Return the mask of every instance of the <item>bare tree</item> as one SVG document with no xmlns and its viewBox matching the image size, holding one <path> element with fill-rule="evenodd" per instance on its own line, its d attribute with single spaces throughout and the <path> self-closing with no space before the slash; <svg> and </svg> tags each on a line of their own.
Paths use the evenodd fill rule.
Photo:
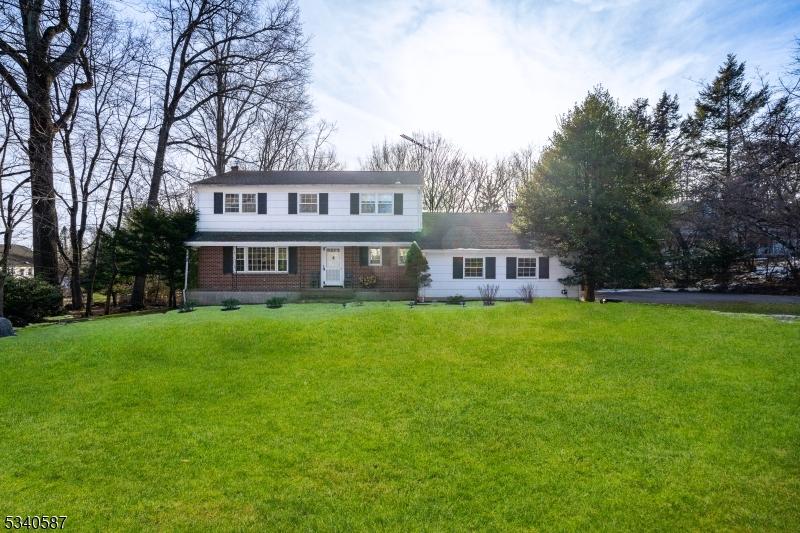
<svg viewBox="0 0 800 533">
<path fill-rule="evenodd" d="M 16 229 L 26 220 L 31 208 L 24 187 L 30 182 L 30 174 L 24 159 L 23 141 L 17 132 L 11 90 L 4 86 L 0 86 L 0 140 L 0 228 L 3 239 L 0 251 L 0 316 L 4 316 L 4 296 L 5 282 L 8 275 L 8 261 Z"/>
<path fill-rule="evenodd" d="M 92 36 L 85 51 L 95 80 L 94 86 L 79 99 L 77 110 L 60 132 L 58 147 L 62 149 L 63 165 L 60 174 L 67 188 L 66 192 L 56 191 L 66 211 L 68 221 L 66 242 L 59 241 L 59 250 L 68 270 L 72 309 L 83 309 L 81 280 L 84 266 L 84 254 L 92 242 L 86 243 L 86 235 L 97 235 L 97 224 L 103 225 L 115 184 L 121 159 L 131 155 L 123 152 L 127 147 L 127 138 L 137 126 L 141 131 L 144 127 L 133 120 L 134 113 L 142 114 L 137 105 L 146 44 L 131 33 L 130 27 L 121 27 L 113 17 L 103 13 L 95 13 Z M 60 89 L 60 84 L 56 81 L 56 90 Z M 56 105 L 63 101 L 57 97 Z"/>
<path fill-rule="evenodd" d="M 535 162 L 535 155 L 531 146 L 496 161 L 492 166 L 486 160 L 467 156 L 462 150 L 446 140 L 438 133 L 417 132 L 412 135 L 413 141 L 384 142 L 380 145 L 374 145 L 368 158 L 360 163 L 362 168 L 370 170 L 416 170 L 422 172 L 424 180 L 423 207 L 426 211 L 441 211 L 450 212 L 481 211 L 488 212 L 502 210 L 512 203 L 518 187 L 529 175 Z"/>
<path fill-rule="evenodd" d="M 92 87 L 92 76 L 84 50 L 89 35 L 92 9 L 92 0 L 22 0 L 14 5 L 9 0 L 1 0 L 0 9 L 0 76 L 28 109 L 28 155 L 31 175 L 32 219 L 34 266 L 36 275 L 54 284 L 58 284 L 58 228 L 53 175 L 53 145 L 55 134 L 65 126 L 75 112 L 80 92 Z M 68 68 L 77 64 L 81 66 L 82 79 L 72 78 L 66 91 L 67 99 L 59 114 L 54 115 L 52 102 L 54 83 Z"/>
<path fill-rule="evenodd" d="M 198 110 L 219 96 L 220 89 L 209 91 L 205 80 L 212 79 L 218 71 L 242 71 L 250 58 L 241 55 L 239 45 L 281 30 L 287 22 L 284 17 L 271 16 L 264 24 L 245 23 L 228 31 L 220 31 L 227 19 L 247 21 L 255 6 L 254 0 L 162 0 L 153 7 L 156 24 L 162 35 L 166 36 L 166 42 L 158 43 L 158 49 L 166 50 L 166 55 L 155 59 L 153 66 L 159 77 L 156 82 L 159 104 L 158 128 L 146 205 L 151 209 L 157 208 L 165 174 L 167 149 L 173 141 L 173 127 L 193 117 Z M 145 275 L 140 275 L 135 278 L 131 299 L 131 306 L 138 309 L 144 305 Z M 242 87 L 235 83 L 221 89 L 224 95 L 234 93 Z M 226 49 L 231 52 L 227 55 L 221 53 Z"/>
<path fill-rule="evenodd" d="M 261 115 L 273 108 L 305 109 L 309 107 L 306 89 L 310 59 L 299 18 L 299 11 L 292 0 L 282 0 L 277 4 L 269 6 L 266 25 L 271 29 L 267 32 L 256 32 L 248 39 L 228 39 L 247 28 L 258 29 L 255 3 L 241 10 L 225 12 L 219 19 L 219 25 L 204 36 L 212 47 L 211 52 L 217 60 L 210 67 L 211 74 L 198 82 L 198 94 L 216 95 L 199 107 L 196 113 L 185 121 L 180 136 L 169 143 L 186 148 L 204 164 L 204 173 L 222 174 L 231 160 L 255 162 L 246 155 Z M 231 64 L 233 57 L 237 65 Z"/>
<path fill-rule="evenodd" d="M 416 142 L 399 141 L 392 144 L 385 140 L 382 145 L 373 145 L 371 153 L 366 160 L 361 162 L 362 168 L 369 170 L 414 170 L 422 172 L 424 177 L 423 200 L 423 208 L 427 211 L 441 211 L 450 212 L 471 210 L 474 203 L 475 181 L 474 176 L 470 173 L 469 162 L 463 151 L 450 143 L 437 133 L 414 132 L 413 137 Z"/>
</svg>

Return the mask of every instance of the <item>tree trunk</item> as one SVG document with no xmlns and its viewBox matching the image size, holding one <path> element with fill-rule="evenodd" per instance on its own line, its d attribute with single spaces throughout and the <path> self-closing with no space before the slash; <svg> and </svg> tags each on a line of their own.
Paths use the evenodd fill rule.
<svg viewBox="0 0 800 533">
<path fill-rule="evenodd" d="M 153 210 L 158 206 L 160 187 L 164 172 L 165 157 L 171 124 L 166 118 L 159 131 L 158 142 L 154 158 L 152 175 L 147 205 L 148 209 Z M 140 309 L 144 307 L 146 279 L 146 273 L 142 273 L 135 277 L 132 290 L 130 306 L 134 309 Z M 148 250 L 142 249 L 141 254 L 147 254 Z M 148 261 L 143 257 L 145 266 L 147 266 Z"/>
<path fill-rule="evenodd" d="M 71 266 L 70 280 L 71 306 L 71 310 L 81 310 L 83 307 L 83 297 L 81 283 L 81 275 L 80 258 L 77 258 L 77 260 L 73 259 Z M 76 253 L 73 253 L 73 258 L 75 257 Z"/>
<path fill-rule="evenodd" d="M 585 278 L 583 285 L 583 300 L 586 302 L 594 302 L 596 297 L 595 293 L 596 291 L 596 283 L 592 279 Z"/>
<path fill-rule="evenodd" d="M 31 107 L 29 112 L 30 126 L 30 135 L 28 140 L 32 202 L 32 237 L 34 272 L 36 277 L 54 285 L 59 286 L 58 257 L 58 226 L 53 179 L 53 145 L 55 128 L 52 121 L 49 85 L 44 74 L 33 78 L 34 83 L 29 86 L 29 94 L 35 105 Z"/>
<path fill-rule="evenodd" d="M 4 317 L 4 294 L 6 275 L 4 272 L 0 272 L 0 317 Z"/>
</svg>

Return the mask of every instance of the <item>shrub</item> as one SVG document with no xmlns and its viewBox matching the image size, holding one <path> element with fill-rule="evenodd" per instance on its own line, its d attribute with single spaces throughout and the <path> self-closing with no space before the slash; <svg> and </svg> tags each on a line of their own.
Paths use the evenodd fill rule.
<svg viewBox="0 0 800 533">
<path fill-rule="evenodd" d="M 527 283 L 529 284 L 524 285 L 518 289 L 518 293 L 523 301 L 526 303 L 532 303 L 534 299 L 534 295 L 535 289 L 533 284 Z"/>
<path fill-rule="evenodd" d="M 377 284 L 377 277 L 373 275 L 367 275 L 359 277 L 359 285 L 363 288 L 369 289 L 374 288 Z"/>
<path fill-rule="evenodd" d="M 8 277 L 5 282 L 4 312 L 6 317 L 17 327 L 24 326 L 30 323 L 41 322 L 45 317 L 56 315 L 61 311 L 62 301 L 62 294 L 59 288 L 35 278 Z"/>
<path fill-rule="evenodd" d="M 412 242 L 405 259 L 405 274 L 410 284 L 417 292 L 424 302 L 424 288 L 431 285 L 431 276 L 427 260 L 416 242 Z"/>
<path fill-rule="evenodd" d="M 278 297 L 271 297 L 266 302 L 266 307 L 272 309 L 281 308 L 286 301 L 286 298 Z"/>
<path fill-rule="evenodd" d="M 223 311 L 235 310 L 239 309 L 240 300 L 235 299 L 231 298 L 232 299 L 226 299 L 221 302 Z"/>
<path fill-rule="evenodd" d="M 184 301 L 181 305 L 178 311 L 180 313 L 186 313 L 194 311 L 196 306 L 197 306 L 197 302 L 193 301 Z"/>
<path fill-rule="evenodd" d="M 465 299 L 462 295 L 453 295 L 455 296 L 450 296 L 446 298 L 445 302 L 449 305 L 460 305 L 464 303 Z"/>
<path fill-rule="evenodd" d="M 494 305 L 495 300 L 500 287 L 499 285 L 486 284 L 478 287 L 479 292 L 484 305 L 489 306 Z"/>
</svg>

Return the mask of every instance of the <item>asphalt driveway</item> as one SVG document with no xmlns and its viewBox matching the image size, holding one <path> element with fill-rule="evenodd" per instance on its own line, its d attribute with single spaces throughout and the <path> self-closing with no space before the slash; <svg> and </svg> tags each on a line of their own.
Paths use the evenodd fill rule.
<svg viewBox="0 0 800 533">
<path fill-rule="evenodd" d="M 753 294 L 708 293 L 695 291 L 630 290 L 603 290 L 598 292 L 598 298 L 613 298 L 628 302 L 689 305 L 696 305 L 726 303 L 761 303 L 800 304 L 800 296 Z"/>
</svg>

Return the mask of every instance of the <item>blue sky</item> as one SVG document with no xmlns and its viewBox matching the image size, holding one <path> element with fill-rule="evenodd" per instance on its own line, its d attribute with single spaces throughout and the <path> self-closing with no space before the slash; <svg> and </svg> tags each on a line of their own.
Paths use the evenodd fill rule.
<svg viewBox="0 0 800 533">
<path fill-rule="evenodd" d="M 749 74 L 775 80 L 789 68 L 796 37 L 800 37 L 800 2 L 648 1 L 627 0 L 528 2 L 473 0 L 386 0 L 368 1 L 298 0 L 306 32 L 310 37 L 314 60 L 311 90 L 318 116 L 337 123 L 336 148 L 349 168 L 355 169 L 374 143 L 416 130 L 435 130 L 475 155 L 492 158 L 529 144 L 543 145 L 554 128 L 558 117 L 596 84 L 603 84 L 624 104 L 639 96 L 656 99 L 663 90 L 678 94 L 684 114 L 691 109 L 700 82 L 711 79 L 729 50 L 747 62 Z"/>
</svg>

